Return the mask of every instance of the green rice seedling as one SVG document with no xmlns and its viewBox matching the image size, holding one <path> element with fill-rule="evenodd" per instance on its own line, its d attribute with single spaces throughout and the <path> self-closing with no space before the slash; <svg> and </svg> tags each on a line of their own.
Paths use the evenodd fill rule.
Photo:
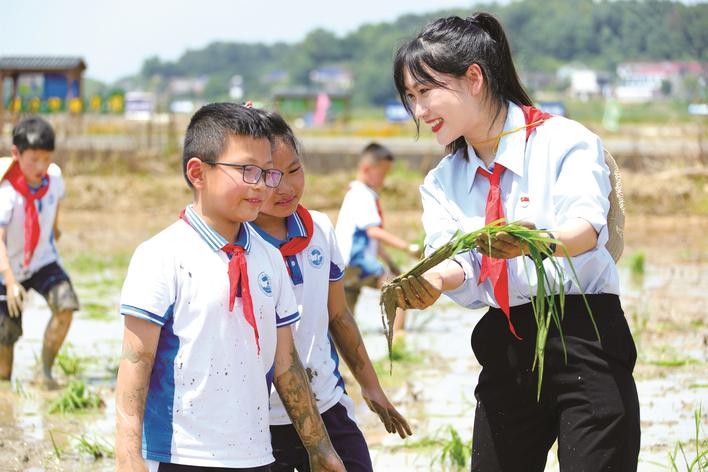
<svg viewBox="0 0 708 472">
<path fill-rule="evenodd" d="M 703 472 L 708 471 L 708 440 L 703 435 L 702 424 L 703 420 L 702 413 L 702 406 L 700 406 L 694 411 L 695 435 L 690 444 L 685 447 L 682 443 L 678 442 L 672 451 L 669 452 L 670 467 L 673 472 Z"/>
<path fill-rule="evenodd" d="M 471 446 L 471 440 L 466 442 L 462 440 L 457 430 L 451 426 L 446 429 L 450 436 L 442 438 L 440 444 L 442 447 L 439 456 L 435 457 L 431 463 L 431 466 L 437 463 L 449 470 L 464 470 L 469 467 Z"/>
<path fill-rule="evenodd" d="M 629 261 L 630 271 L 633 277 L 642 277 L 645 273 L 645 254 L 640 251 L 635 253 L 630 256 Z"/>
<path fill-rule="evenodd" d="M 72 353 L 70 345 L 67 345 L 57 354 L 56 363 L 66 376 L 74 376 L 80 374 L 84 369 L 80 358 Z"/>
<path fill-rule="evenodd" d="M 82 318 L 100 321 L 111 321 L 115 319 L 114 315 L 117 311 L 116 307 L 112 308 L 100 303 L 86 302 L 88 303 L 82 303 L 81 312 Z"/>
<path fill-rule="evenodd" d="M 400 337 L 392 344 L 391 359 L 396 362 L 414 364 L 420 362 L 422 358 L 419 353 L 412 351 L 408 346 L 405 338 Z"/>
<path fill-rule="evenodd" d="M 64 451 L 60 448 L 59 448 L 54 438 L 53 431 L 49 429 L 49 434 L 53 449 L 56 458 L 60 460 L 63 452 Z"/>
<path fill-rule="evenodd" d="M 19 379 L 15 379 L 13 391 L 21 397 L 26 399 L 31 397 L 30 393 L 26 391 L 23 384 Z"/>
<path fill-rule="evenodd" d="M 392 350 L 393 326 L 396 314 L 397 298 L 396 289 L 400 287 L 401 281 L 407 276 L 420 276 L 440 263 L 458 254 L 477 248 L 478 238 L 483 235 L 487 235 L 491 249 L 491 237 L 501 232 L 505 232 L 521 240 L 529 248 L 527 256 L 531 258 L 538 282 L 536 294 L 530 294 L 537 330 L 536 342 L 532 369 L 538 369 L 538 380 L 537 397 L 540 398 L 544 366 L 544 350 L 551 321 L 558 328 L 565 354 L 565 347 L 561 324 L 564 314 L 565 288 L 563 284 L 552 282 L 544 265 L 544 259 L 549 260 L 557 280 L 565 280 L 565 272 L 560 263 L 550 252 L 549 246 L 552 242 L 562 248 L 568 260 L 574 282 L 580 286 L 577 275 L 567 251 L 560 241 L 548 237 L 546 231 L 530 229 L 514 223 L 503 225 L 504 220 L 498 220 L 487 225 L 480 229 L 466 234 L 456 233 L 449 242 L 441 246 L 429 256 L 423 259 L 407 272 L 398 276 L 382 287 L 380 302 L 382 320 L 388 343 L 390 366 L 392 370 Z M 589 306 L 583 294 L 584 303 L 594 327 L 598 341 L 600 336 Z M 526 270 L 529 277 L 526 256 L 523 260 Z"/>
<path fill-rule="evenodd" d="M 84 381 L 80 380 L 76 380 L 71 382 L 60 396 L 50 403 L 48 410 L 50 414 L 60 413 L 58 414 L 74 413 L 90 409 L 100 408 L 104 403 L 100 397 L 86 388 Z"/>
<path fill-rule="evenodd" d="M 95 459 L 108 458 L 113 458 L 115 454 L 112 446 L 104 439 L 96 437 L 92 438 L 88 437 L 85 433 L 78 436 L 73 436 L 77 440 L 76 447 L 78 453 L 91 456 Z"/>
</svg>

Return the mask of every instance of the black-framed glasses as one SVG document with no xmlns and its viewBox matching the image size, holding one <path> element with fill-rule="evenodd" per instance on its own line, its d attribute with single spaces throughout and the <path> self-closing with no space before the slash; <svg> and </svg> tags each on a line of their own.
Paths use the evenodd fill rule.
<svg viewBox="0 0 708 472">
<path fill-rule="evenodd" d="M 234 168 L 238 168 L 242 170 L 242 177 L 244 182 L 248 184 L 257 184 L 263 176 L 265 186 L 272 188 L 276 188 L 280 183 L 284 173 L 276 169 L 263 169 L 255 165 L 231 164 L 233 163 L 202 161 L 210 165 L 219 165 Z"/>
</svg>

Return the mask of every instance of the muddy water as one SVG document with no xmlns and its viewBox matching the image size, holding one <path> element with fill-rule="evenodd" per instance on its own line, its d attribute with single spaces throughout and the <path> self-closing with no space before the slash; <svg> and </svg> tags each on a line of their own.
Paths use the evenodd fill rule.
<svg viewBox="0 0 708 472">
<path fill-rule="evenodd" d="M 690 441 L 695 434 L 694 411 L 703 402 L 703 426 L 708 430 L 708 352 L 708 318 L 705 311 L 708 298 L 708 264 L 698 260 L 677 265 L 648 265 L 644 277 L 631 277 L 627 268 L 622 266 L 623 304 L 638 343 L 639 357 L 636 374 L 642 411 L 642 445 L 639 471 L 667 470 L 668 454 L 678 441 Z M 106 406 L 97 412 L 75 415 L 48 415 L 47 404 L 59 394 L 44 391 L 32 383 L 44 328 L 50 315 L 41 297 L 34 295 L 25 313 L 24 336 L 17 345 L 13 383 L 0 385 L 0 471 L 113 470 L 112 459 L 93 459 L 76 451 L 76 438 L 82 434 L 105 439 L 112 444 L 114 437 L 114 371 L 119 353 L 122 322 L 117 314 L 117 288 L 100 302 L 110 307 L 107 320 L 94 320 L 81 312 L 77 314 L 68 337 L 72 352 L 85 360 L 86 370 L 79 376 L 105 400 Z M 389 395 L 412 422 L 415 429 L 415 437 L 404 442 L 396 436 L 387 435 L 375 416 L 359 401 L 357 414 L 371 447 L 375 470 L 389 472 L 444 470 L 438 461 L 441 447 L 401 447 L 423 439 L 446 436 L 445 428 L 452 426 L 465 442 L 471 439 L 475 403 L 473 393 L 480 368 L 470 350 L 469 335 L 484 311 L 464 310 L 444 299 L 435 308 L 410 314 L 406 342 L 409 350 L 425 354 L 424 360 L 415 365 L 411 375 L 388 388 Z M 385 339 L 381 334 L 377 291 L 364 291 L 356 313 L 371 357 L 375 359 L 386 357 Z M 557 462 L 551 450 L 547 470 L 558 470 Z M 350 383 L 349 391 L 358 401 L 358 388 Z M 60 452 L 58 458 L 52 443 L 52 435 Z M 70 380 L 60 375 L 59 379 L 64 385 Z M 83 293 L 81 297 L 90 299 L 93 294 Z"/>
</svg>

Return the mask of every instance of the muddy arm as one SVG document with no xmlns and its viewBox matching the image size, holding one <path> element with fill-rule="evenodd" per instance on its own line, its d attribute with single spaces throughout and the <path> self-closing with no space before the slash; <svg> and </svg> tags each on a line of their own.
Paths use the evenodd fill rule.
<svg viewBox="0 0 708 472">
<path fill-rule="evenodd" d="M 287 326 L 277 329 L 277 345 L 275 363 L 274 385 L 296 430 L 309 454 L 310 467 L 313 472 L 336 471 L 345 472 L 344 466 L 334 450 L 319 413 L 307 377 L 295 348 L 293 341 L 291 328 Z"/>
<path fill-rule="evenodd" d="M 390 402 L 383 391 L 371 362 L 358 327 L 346 303 L 343 281 L 340 279 L 329 284 L 328 304 L 329 320 L 329 331 L 338 350 L 362 389 L 362 395 L 372 411 L 378 414 L 387 431 L 391 433 L 397 433 L 403 438 L 412 434 L 410 427 L 405 419 Z"/>
<path fill-rule="evenodd" d="M 131 316 L 125 316 L 125 323 L 122 355 L 120 360 L 116 390 L 116 445 L 115 450 L 117 471 L 146 471 L 147 469 L 141 453 L 142 431 L 145 404 L 157 345 L 161 329 L 159 325 Z"/>
</svg>

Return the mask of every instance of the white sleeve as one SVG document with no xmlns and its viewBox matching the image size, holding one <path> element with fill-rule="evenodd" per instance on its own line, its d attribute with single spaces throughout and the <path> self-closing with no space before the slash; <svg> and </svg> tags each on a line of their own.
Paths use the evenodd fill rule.
<svg viewBox="0 0 708 472">
<path fill-rule="evenodd" d="M 361 190 L 350 194 L 350 198 L 355 198 L 356 200 L 352 206 L 354 210 L 354 222 L 356 227 L 360 229 L 366 229 L 373 226 L 380 226 L 382 222 L 378 210 L 376 203 L 376 198 L 370 192 Z"/>
<path fill-rule="evenodd" d="M 329 272 L 330 270 L 329 278 L 330 282 L 334 282 L 343 278 L 345 266 L 337 241 L 335 230 L 330 223 L 327 238 L 329 247 L 330 265 Z"/>
<path fill-rule="evenodd" d="M 17 193 L 8 181 L 4 181 L 0 186 L 0 227 L 7 227 L 9 224 L 13 214 L 13 210 L 17 196 Z"/>
<path fill-rule="evenodd" d="M 461 226 L 454 216 L 450 213 L 445 204 L 446 199 L 434 176 L 428 175 L 420 189 L 423 208 L 423 224 L 426 235 L 425 242 L 425 253 L 428 257 L 433 251 L 449 241 L 457 231 L 461 230 Z M 462 306 L 469 308 L 478 308 L 486 305 L 480 301 L 482 292 L 477 283 L 481 262 L 479 255 L 473 251 L 457 255 L 454 259 L 464 268 L 465 280 L 461 286 L 454 290 L 444 293 L 451 299 Z"/>
<path fill-rule="evenodd" d="M 604 152 L 602 144 L 599 138 L 593 136 L 594 140 L 582 140 L 569 149 L 563 157 L 559 165 L 558 174 L 553 190 L 552 196 L 557 222 L 560 227 L 570 220 L 580 218 L 589 222 L 598 234 L 597 247 L 603 247 L 608 240 L 607 221 L 607 216 L 609 209 L 609 196 L 611 189 L 609 170 L 604 160 Z"/>
<path fill-rule="evenodd" d="M 276 261 L 272 256 L 271 258 L 275 274 L 278 280 L 278 289 L 276 295 L 276 327 L 278 328 L 290 325 L 300 320 L 300 315 L 296 298 L 292 287 L 292 283 L 283 259 L 279 256 Z"/>
<path fill-rule="evenodd" d="M 120 308 L 121 314 L 133 316 L 150 321 L 162 326 L 171 318 L 176 297 L 176 279 L 173 259 L 165 252 L 143 243 L 136 250 L 132 257 L 121 293 Z"/>
<path fill-rule="evenodd" d="M 65 183 L 60 167 L 55 164 L 51 164 L 50 181 L 50 185 L 56 186 L 56 193 L 60 201 L 65 197 Z"/>
</svg>

